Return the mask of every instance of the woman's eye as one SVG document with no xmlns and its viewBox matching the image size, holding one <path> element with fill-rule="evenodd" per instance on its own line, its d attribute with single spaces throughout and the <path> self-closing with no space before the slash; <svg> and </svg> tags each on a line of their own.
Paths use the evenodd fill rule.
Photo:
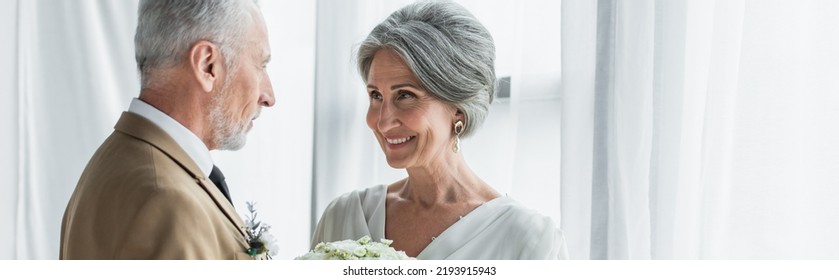
<svg viewBox="0 0 839 280">
<path fill-rule="evenodd" d="M 398 94 L 398 98 L 401 99 L 413 98 L 415 96 L 412 93 L 408 92 L 401 92 Z"/>
<path fill-rule="evenodd" d="M 375 99 L 378 100 L 382 99 L 382 97 L 380 93 L 376 91 L 374 91 L 369 93 L 371 99 Z"/>
</svg>

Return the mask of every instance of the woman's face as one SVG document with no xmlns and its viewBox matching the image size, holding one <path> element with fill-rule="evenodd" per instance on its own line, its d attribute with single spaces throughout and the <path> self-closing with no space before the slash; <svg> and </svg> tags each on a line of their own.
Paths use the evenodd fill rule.
<svg viewBox="0 0 839 280">
<path fill-rule="evenodd" d="M 445 160 L 444 154 L 452 152 L 451 146 L 453 137 L 452 127 L 457 117 L 457 111 L 451 107 L 438 100 L 423 89 L 415 76 L 397 53 L 386 48 L 375 53 L 368 76 L 367 92 L 370 101 L 366 120 L 381 146 L 390 166 L 394 168 L 403 168 L 429 166 L 436 160 Z"/>
</svg>

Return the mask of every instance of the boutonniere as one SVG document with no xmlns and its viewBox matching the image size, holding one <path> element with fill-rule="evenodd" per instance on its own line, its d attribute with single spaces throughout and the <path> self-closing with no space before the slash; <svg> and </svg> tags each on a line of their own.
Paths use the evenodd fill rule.
<svg viewBox="0 0 839 280">
<path fill-rule="evenodd" d="M 246 202 L 250 215 L 246 217 L 245 222 L 246 224 L 247 242 L 249 246 L 247 253 L 255 259 L 258 260 L 265 260 L 270 259 L 275 255 L 278 250 L 276 246 L 276 239 L 269 233 L 270 225 L 261 222 L 257 220 L 257 213 L 254 202 Z"/>
</svg>

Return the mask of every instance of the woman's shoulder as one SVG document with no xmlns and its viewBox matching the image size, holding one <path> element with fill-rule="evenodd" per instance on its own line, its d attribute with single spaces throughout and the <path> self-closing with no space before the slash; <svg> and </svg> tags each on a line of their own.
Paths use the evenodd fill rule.
<svg viewBox="0 0 839 280">
<path fill-rule="evenodd" d="M 530 248 L 523 251 L 521 258 L 530 259 L 567 259 L 567 254 L 564 234 L 557 224 L 551 217 L 531 208 L 520 202 L 508 197 L 502 197 L 497 206 L 500 210 L 499 215 L 504 217 L 505 227 L 509 235 L 518 237 L 519 242 L 522 242 L 522 248 Z"/>
<path fill-rule="evenodd" d="M 539 222 L 548 225 L 556 226 L 556 223 L 553 222 L 552 218 L 539 212 L 508 196 L 502 196 L 490 202 L 491 203 L 498 202 L 493 206 L 500 210 L 501 214 L 510 217 L 510 219 L 521 223 L 530 225 L 535 222 Z"/>
<path fill-rule="evenodd" d="M 374 186 L 369 188 L 350 191 L 341 195 L 336 198 L 326 207 L 319 221 L 312 239 L 312 247 L 321 242 L 334 241 L 348 239 L 357 239 L 364 235 L 372 235 L 370 227 L 372 226 L 378 232 L 378 224 L 383 224 L 384 216 L 377 215 L 379 208 L 383 207 L 384 203 L 379 204 L 374 201 L 383 191 L 384 186 Z"/>
<path fill-rule="evenodd" d="M 386 185 L 377 185 L 363 189 L 359 189 L 348 192 L 341 195 L 332 200 L 332 202 L 327 206 L 326 211 L 328 212 L 332 211 L 343 212 L 348 208 L 361 207 L 359 208 L 375 207 L 378 203 L 386 194 Z"/>
<path fill-rule="evenodd" d="M 561 236 L 562 234 L 557 223 L 549 216 L 543 214 L 510 197 L 505 196 L 497 198 L 497 202 L 494 206 L 498 215 L 509 229 L 517 232 L 517 235 L 533 238 L 548 236 Z"/>
</svg>

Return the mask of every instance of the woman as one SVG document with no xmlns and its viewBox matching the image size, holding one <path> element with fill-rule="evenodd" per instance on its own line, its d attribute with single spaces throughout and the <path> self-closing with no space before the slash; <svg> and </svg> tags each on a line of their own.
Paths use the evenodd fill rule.
<svg viewBox="0 0 839 280">
<path fill-rule="evenodd" d="M 422 1 L 403 7 L 373 29 L 358 51 L 358 65 L 361 76 L 367 86 L 370 101 L 366 121 L 381 146 L 389 165 L 394 168 L 406 169 L 408 177 L 386 186 L 382 185 L 346 194 L 333 201 L 324 212 L 313 238 L 313 243 L 359 238 L 367 234 L 375 240 L 385 238 L 393 240 L 393 247 L 419 259 L 548 259 L 567 258 L 562 234 L 551 219 L 526 208 L 508 197 L 501 195 L 469 169 L 460 151 L 460 138 L 470 136 L 484 120 L 493 97 L 495 80 L 494 65 L 495 48 L 491 35 L 469 12 L 459 5 L 451 2 L 428 2 Z"/>
</svg>

